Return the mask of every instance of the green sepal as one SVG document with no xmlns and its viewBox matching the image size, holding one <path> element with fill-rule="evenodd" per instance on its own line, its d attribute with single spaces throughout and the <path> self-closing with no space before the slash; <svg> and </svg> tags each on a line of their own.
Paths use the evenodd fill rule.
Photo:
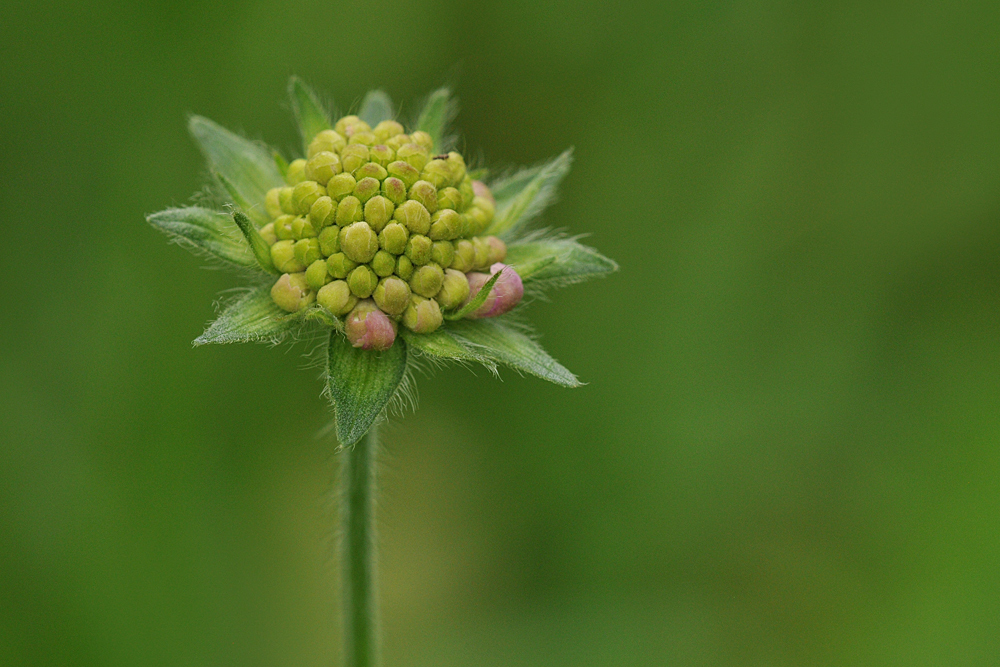
<svg viewBox="0 0 1000 667">
<path fill-rule="evenodd" d="M 313 321 L 318 322 L 326 326 L 332 327 L 339 331 L 343 332 L 344 328 L 343 321 L 332 313 L 326 308 L 317 304 L 313 305 L 302 313 L 302 319 L 306 321 Z"/>
<path fill-rule="evenodd" d="M 451 92 L 446 86 L 431 93 L 418 117 L 415 129 L 427 132 L 434 141 L 434 153 L 442 153 L 448 149 L 445 133 L 448 125 L 457 112 L 457 104 L 451 96 Z"/>
<path fill-rule="evenodd" d="M 308 150 L 308 145 L 319 132 L 333 128 L 328 114 L 316 95 L 303 81 L 295 76 L 291 76 L 288 86 L 290 100 L 302 137 L 304 150 Z"/>
<path fill-rule="evenodd" d="M 343 446 L 349 446 L 360 440 L 379 417 L 402 383 L 405 374 L 407 359 L 406 343 L 399 338 L 388 350 L 377 352 L 354 348 L 341 332 L 331 331 L 328 346 L 326 382 L 329 395 L 335 409 L 338 439 Z"/>
<path fill-rule="evenodd" d="M 487 358 L 465 345 L 453 336 L 444 328 L 440 328 L 433 332 L 424 334 L 415 333 L 401 326 L 400 334 L 410 347 L 429 356 L 445 360 L 461 362 L 476 362 L 481 363 L 495 373 L 495 365 Z"/>
<path fill-rule="evenodd" d="M 572 161 L 572 147 L 544 165 L 520 172 L 491 186 L 496 202 L 496 214 L 486 233 L 510 237 L 544 210 L 554 199 L 558 185 L 569 171 Z"/>
<path fill-rule="evenodd" d="M 233 219 L 243 234 L 253 253 L 260 267 L 265 271 L 276 275 L 282 273 L 275 268 L 271 259 L 270 246 L 247 217 L 238 210 L 233 213 Z"/>
<path fill-rule="evenodd" d="M 358 114 L 359 118 L 373 128 L 379 123 L 393 118 L 393 112 L 391 99 L 388 94 L 380 90 L 375 90 L 368 92 L 361 104 Z"/>
<path fill-rule="evenodd" d="M 535 341 L 503 321 L 495 318 L 475 320 L 465 320 L 448 324 L 449 331 L 462 342 L 489 359 L 565 387 L 576 387 L 581 385 L 576 376 L 556 361 Z"/>
<path fill-rule="evenodd" d="M 276 343 L 300 326 L 299 320 L 286 318 L 287 314 L 274 303 L 270 294 L 270 286 L 262 286 L 253 289 L 226 306 L 219 316 L 193 344 L 197 346 L 214 343 L 221 344 L 241 342 L 269 342 Z"/>
<path fill-rule="evenodd" d="M 484 284 L 474 298 L 457 310 L 451 313 L 444 314 L 444 320 L 454 321 L 462 319 L 483 305 L 490 293 L 494 285 L 500 277 L 502 272 L 498 271 Z"/>
<path fill-rule="evenodd" d="M 505 262 L 514 266 L 525 284 L 542 287 L 555 287 L 568 285 L 603 276 L 618 270 L 617 263 L 601 254 L 592 248 L 582 245 L 572 238 L 549 238 L 516 243 L 509 246 Z"/>
<path fill-rule="evenodd" d="M 200 207 L 171 208 L 148 216 L 146 221 L 182 245 L 193 251 L 203 251 L 213 257 L 241 268 L 254 267 L 255 261 L 248 247 L 236 234 L 232 227 L 231 218 L 224 213 Z"/>
<path fill-rule="evenodd" d="M 283 179 L 286 175 L 289 167 L 289 163 L 285 159 L 278 151 L 272 151 L 272 155 L 274 162 L 280 173 Z"/>
<path fill-rule="evenodd" d="M 189 130 L 197 142 L 209 165 L 211 171 L 225 180 L 227 188 L 237 203 L 247 211 L 251 218 L 261 226 L 269 221 L 265 208 L 265 197 L 268 190 L 285 185 L 283 178 L 269 150 L 227 130 L 210 120 L 200 116 L 192 116 L 189 122 Z"/>
</svg>

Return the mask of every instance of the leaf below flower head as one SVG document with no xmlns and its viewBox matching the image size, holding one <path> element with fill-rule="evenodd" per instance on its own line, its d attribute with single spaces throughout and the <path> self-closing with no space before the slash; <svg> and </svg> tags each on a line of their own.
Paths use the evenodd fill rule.
<svg viewBox="0 0 1000 667">
<path fill-rule="evenodd" d="M 444 360 L 462 362 L 475 362 L 482 363 L 491 371 L 495 372 L 495 365 L 488 359 L 474 349 L 464 344 L 454 337 L 444 328 L 440 328 L 431 333 L 423 334 L 415 333 L 401 327 L 400 334 L 411 348 L 432 357 Z"/>
<path fill-rule="evenodd" d="M 190 249 L 203 251 L 227 263 L 241 268 L 254 267 L 257 262 L 246 243 L 240 238 L 231 218 L 224 213 L 200 207 L 185 207 L 168 209 L 148 216 L 146 221 Z"/>
<path fill-rule="evenodd" d="M 509 246 L 506 262 L 515 267 L 525 284 L 541 287 L 565 286 L 618 271 L 617 263 L 571 238 L 549 238 L 516 243 Z"/>
<path fill-rule="evenodd" d="M 262 286 L 253 289 L 226 306 L 216 320 L 194 342 L 194 346 L 215 343 L 221 344 L 241 342 L 278 342 L 300 326 L 300 321 L 290 317 L 272 301 L 269 286 Z"/>
<path fill-rule="evenodd" d="M 312 89 L 297 77 L 293 76 L 289 81 L 289 95 L 292 106 L 302 137 L 304 150 L 307 150 L 309 144 L 318 133 L 324 130 L 332 129 L 333 125 L 326 110 Z"/>
<path fill-rule="evenodd" d="M 336 416 L 338 438 L 343 446 L 349 446 L 360 440 L 379 417 L 403 381 L 407 362 L 407 347 L 405 342 L 399 338 L 388 350 L 378 352 L 354 348 L 339 331 L 330 331 L 327 359 L 327 388 L 334 405 Z"/>
<path fill-rule="evenodd" d="M 432 92 L 418 117 L 416 124 L 416 130 L 426 131 L 434 141 L 433 153 L 442 153 L 447 151 L 449 147 L 449 141 L 446 135 L 447 127 L 457 112 L 457 105 L 448 88 L 444 87 Z"/>
<path fill-rule="evenodd" d="M 243 234 L 255 257 L 260 268 L 269 273 L 279 275 L 281 272 L 274 267 L 270 253 L 270 246 L 267 242 L 244 214 L 237 211 L 233 213 L 233 220 Z"/>
<path fill-rule="evenodd" d="M 496 213 L 493 221 L 487 230 L 488 234 L 502 235 L 509 238 L 522 228 L 553 202 L 558 185 L 569 171 L 572 161 L 572 147 L 543 165 L 517 173 L 491 186 L 496 202 Z"/>
<path fill-rule="evenodd" d="M 361 120 L 367 123 L 373 128 L 379 123 L 393 118 L 393 111 L 391 99 L 388 94 L 380 90 L 369 91 L 362 101 L 358 115 Z"/>
<path fill-rule="evenodd" d="M 212 171 L 225 179 L 235 198 L 239 197 L 249 216 L 260 226 L 270 221 L 265 208 L 265 195 L 271 188 L 283 186 L 284 182 L 269 150 L 227 130 L 210 120 L 200 116 L 192 116 L 189 122 L 189 129 L 200 147 Z"/>
<path fill-rule="evenodd" d="M 448 323 L 449 332 L 460 341 L 486 357 L 515 369 L 566 387 L 576 387 L 582 385 L 575 375 L 552 358 L 537 342 L 499 319 L 468 320 Z"/>
</svg>

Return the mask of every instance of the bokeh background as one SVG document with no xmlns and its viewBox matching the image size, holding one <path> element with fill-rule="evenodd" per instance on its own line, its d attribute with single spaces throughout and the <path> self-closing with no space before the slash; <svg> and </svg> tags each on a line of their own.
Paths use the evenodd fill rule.
<svg viewBox="0 0 1000 667">
<path fill-rule="evenodd" d="M 302 348 L 190 347 L 233 278 L 165 242 L 143 215 L 185 201 L 203 183 L 203 162 L 186 133 L 185 114 L 197 112 L 289 151 L 298 143 L 284 94 L 287 76 L 298 73 L 346 111 L 372 87 L 384 87 L 412 115 L 422 94 L 446 82 L 457 89 L 464 149 L 491 165 L 531 164 L 575 145 L 577 164 L 543 223 L 581 233 L 623 267 L 608 279 L 560 291 L 532 311 L 548 350 L 590 384 L 570 391 L 504 371 L 501 382 L 456 367 L 419 379 L 420 411 L 392 422 L 386 436 L 380 510 L 382 601 L 386 666 L 995 665 L 1000 659 L 1000 176 L 1000 8 L 994 2 L 447 2 L 12 2 L 0 7 L 0 214 L 4 243 L 0 314 L 0 665 L 326 666 L 339 660 L 333 443 L 315 436 L 329 417 L 314 369 L 303 370 Z"/>
</svg>

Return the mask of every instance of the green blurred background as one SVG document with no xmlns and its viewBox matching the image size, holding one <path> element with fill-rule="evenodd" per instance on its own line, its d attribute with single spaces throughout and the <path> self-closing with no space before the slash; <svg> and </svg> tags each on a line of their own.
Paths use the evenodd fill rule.
<svg viewBox="0 0 1000 667">
<path fill-rule="evenodd" d="M 614 277 L 561 291 L 531 310 L 548 350 L 590 384 L 570 391 L 504 371 L 502 382 L 456 367 L 420 379 L 420 411 L 392 422 L 386 435 L 380 515 L 385 664 L 390 667 L 730 665 L 996 665 L 1000 659 L 1000 125 L 1000 10 L 996 3 L 826 2 L 523 2 L 14 2 L 0 7 L 0 131 L 4 254 L 0 390 L 0 665 L 322 666 L 338 661 L 333 444 L 315 436 L 328 417 L 314 369 L 303 371 L 302 348 L 190 347 L 233 277 L 166 243 L 143 215 L 185 201 L 203 183 L 203 164 L 185 128 L 186 113 L 199 113 L 287 150 L 298 144 L 284 93 L 294 72 L 348 109 L 371 87 L 385 87 L 410 115 L 422 95 L 444 82 L 456 87 L 465 150 L 492 165 L 533 164 L 574 144 L 577 163 L 544 223 L 581 233 L 623 267 Z"/>
</svg>

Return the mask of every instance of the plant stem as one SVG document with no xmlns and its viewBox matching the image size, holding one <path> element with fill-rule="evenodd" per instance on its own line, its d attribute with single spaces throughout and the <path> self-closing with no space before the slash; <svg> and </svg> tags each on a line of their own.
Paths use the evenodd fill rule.
<svg viewBox="0 0 1000 667">
<path fill-rule="evenodd" d="M 362 439 L 342 452 L 341 466 L 343 539 L 342 556 L 344 567 L 343 594 L 345 633 L 344 653 L 347 667 L 375 667 L 378 661 L 377 648 L 376 549 L 374 513 L 375 509 L 376 458 L 378 442 L 377 425 L 373 425 Z"/>
</svg>

